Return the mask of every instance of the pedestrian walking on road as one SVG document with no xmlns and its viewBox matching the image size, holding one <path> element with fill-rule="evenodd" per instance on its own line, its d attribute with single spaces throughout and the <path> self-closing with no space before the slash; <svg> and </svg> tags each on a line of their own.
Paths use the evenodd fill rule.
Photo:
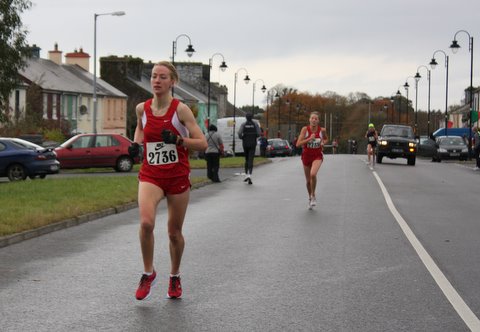
<svg viewBox="0 0 480 332">
<path fill-rule="evenodd" d="M 309 196 L 308 207 L 311 210 L 316 204 L 316 194 L 317 174 L 323 162 L 323 145 L 328 142 L 328 137 L 325 128 L 319 126 L 319 116 L 317 112 L 311 112 L 309 120 L 309 125 L 302 128 L 296 143 L 296 147 L 303 147 L 301 158 L 303 165 L 306 182 L 307 191 Z"/>
<path fill-rule="evenodd" d="M 205 152 L 205 157 L 207 164 L 207 177 L 213 182 L 221 182 L 218 175 L 220 164 L 220 157 L 224 152 L 224 147 L 223 142 L 221 136 L 217 132 L 218 128 L 212 124 L 209 126 L 209 130 L 206 136 L 208 146 Z"/>
<path fill-rule="evenodd" d="M 238 135 L 242 142 L 245 158 L 245 177 L 244 182 L 247 182 L 248 184 L 252 184 L 251 176 L 253 169 L 253 164 L 257 142 L 257 138 L 260 137 L 261 133 L 260 127 L 253 120 L 253 115 L 250 113 L 246 113 L 246 122 L 242 123 L 241 127 L 239 128 Z"/>
<path fill-rule="evenodd" d="M 370 167 L 373 168 L 375 163 L 375 152 L 377 144 L 378 136 L 377 130 L 376 132 L 373 122 L 368 125 L 368 129 L 365 135 L 365 137 L 367 140 L 367 146 L 368 162 Z"/>
<path fill-rule="evenodd" d="M 169 284 L 167 294 L 167 298 L 179 298 L 182 294 L 180 278 L 180 265 L 185 243 L 182 230 L 188 204 L 191 184 L 189 180 L 190 168 L 188 158 L 188 149 L 203 151 L 207 148 L 207 142 L 189 107 L 175 99 L 171 95 L 171 88 L 179 79 L 177 71 L 171 63 L 164 61 L 155 64 L 152 69 L 150 81 L 153 98 L 141 103 L 136 106 L 137 123 L 134 136 L 134 142 L 129 150 L 131 155 L 138 155 L 140 149 L 139 144 L 143 144 L 144 156 L 139 175 L 138 201 L 140 217 L 140 228 L 139 235 L 144 268 L 136 294 L 138 301 L 149 297 L 152 287 L 156 281 L 156 273 L 153 262 L 154 256 L 154 231 L 157 208 L 161 200 L 166 198 L 168 213 L 168 230 L 171 264 Z"/>
<path fill-rule="evenodd" d="M 478 127 L 474 127 L 474 156 L 476 161 L 476 165 L 473 169 L 477 171 L 480 170 L 480 130 Z"/>
</svg>

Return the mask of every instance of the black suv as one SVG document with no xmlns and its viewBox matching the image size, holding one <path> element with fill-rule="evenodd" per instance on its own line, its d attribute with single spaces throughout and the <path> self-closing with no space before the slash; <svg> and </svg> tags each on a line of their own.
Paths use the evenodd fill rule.
<svg viewBox="0 0 480 332">
<path fill-rule="evenodd" d="M 384 156 L 392 159 L 399 158 L 406 158 L 408 162 L 408 165 L 415 165 L 417 148 L 413 130 L 410 126 L 400 125 L 392 125 L 384 125 L 378 138 L 377 151 L 377 162 L 381 164 Z"/>
</svg>

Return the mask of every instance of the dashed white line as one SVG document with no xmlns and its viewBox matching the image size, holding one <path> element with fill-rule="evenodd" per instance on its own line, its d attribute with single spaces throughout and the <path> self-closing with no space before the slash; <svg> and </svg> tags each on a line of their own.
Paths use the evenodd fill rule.
<svg viewBox="0 0 480 332">
<path fill-rule="evenodd" d="M 373 173 L 382 191 L 388 207 L 407 238 L 429 272 L 436 282 L 439 287 L 462 319 L 470 329 L 472 331 L 480 331 L 480 321 L 464 301 L 437 265 L 418 239 L 396 208 L 386 188 L 377 173 L 374 170 Z"/>
</svg>

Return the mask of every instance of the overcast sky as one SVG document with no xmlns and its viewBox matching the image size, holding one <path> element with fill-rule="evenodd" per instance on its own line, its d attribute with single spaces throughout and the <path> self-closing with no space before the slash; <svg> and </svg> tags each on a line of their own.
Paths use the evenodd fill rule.
<svg viewBox="0 0 480 332">
<path fill-rule="evenodd" d="M 415 86 L 413 78 L 419 66 L 428 65 L 435 51 L 442 50 L 449 56 L 449 82 L 448 105 L 460 104 L 470 80 L 470 58 L 467 33 L 460 32 L 456 37 L 462 49 L 454 56 L 449 47 L 457 31 L 466 30 L 474 39 L 474 65 L 473 86 L 480 86 L 480 1 L 476 0 L 334 0 L 330 1 L 316 0 L 277 1 L 269 0 L 185 0 L 167 1 L 145 0 L 80 0 L 76 1 L 54 0 L 33 0 L 34 6 L 22 16 L 24 24 L 29 31 L 28 43 L 41 47 L 41 57 L 46 58 L 56 41 L 64 54 L 81 47 L 92 56 L 90 69 L 93 73 L 94 14 L 126 11 L 126 16 L 101 16 L 97 18 L 97 58 L 109 55 L 131 55 L 149 61 L 170 60 L 172 55 L 172 43 L 181 33 L 189 36 L 196 51 L 190 59 L 185 52 L 189 39 L 180 36 L 175 60 L 207 63 L 213 58 L 212 80 L 229 87 L 229 101 L 233 103 L 235 73 L 238 73 L 236 106 L 252 105 L 253 84 L 256 80 L 255 105 L 265 105 L 265 97 L 260 90 L 263 81 L 268 88 L 280 84 L 314 94 L 332 91 L 345 96 L 352 92 L 365 92 L 371 97 L 390 96 L 399 89 L 405 95 L 403 85 L 408 77 L 409 97 L 415 106 Z M 437 67 L 431 74 L 431 108 L 445 110 L 445 55 L 436 51 Z M 418 109 L 427 110 L 427 73 L 424 67 L 420 71 L 422 78 L 418 86 Z M 224 73 L 217 69 L 223 59 L 215 53 L 222 53 L 228 66 Z M 252 81 L 246 86 L 242 80 L 246 72 L 242 68 L 246 69 Z"/>
</svg>

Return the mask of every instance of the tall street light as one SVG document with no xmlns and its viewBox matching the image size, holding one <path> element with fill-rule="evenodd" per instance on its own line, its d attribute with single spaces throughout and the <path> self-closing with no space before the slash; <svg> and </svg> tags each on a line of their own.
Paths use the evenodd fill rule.
<svg viewBox="0 0 480 332">
<path fill-rule="evenodd" d="M 96 62 L 96 36 L 97 17 L 100 16 L 110 15 L 113 16 L 121 16 L 125 15 L 125 11 L 117 11 L 115 12 L 98 14 L 94 13 L 94 57 L 93 62 L 94 66 L 93 83 L 93 133 L 97 133 L 96 118 L 97 120 L 97 94 L 96 90 L 97 86 Z"/>
<path fill-rule="evenodd" d="M 277 132 L 277 138 L 279 138 L 281 137 L 280 132 L 280 115 L 281 101 L 281 97 L 278 91 L 279 90 L 274 90 L 276 91 L 275 98 L 278 98 L 278 115 Z"/>
<path fill-rule="evenodd" d="M 188 44 L 189 42 L 187 49 L 184 51 L 187 53 L 188 57 L 191 57 L 195 51 L 193 48 L 190 37 L 188 35 L 184 34 L 181 34 L 176 37 L 176 38 L 172 43 L 172 65 L 175 65 L 175 56 L 177 52 L 177 43 L 179 38 L 182 37 L 186 37 L 188 40 Z M 172 97 L 174 93 L 174 88 L 173 85 L 171 90 L 172 92 Z"/>
<path fill-rule="evenodd" d="M 435 68 L 438 64 L 435 58 L 435 54 L 439 52 L 443 54 L 445 57 L 446 77 L 446 87 L 445 108 L 445 136 L 449 136 L 447 135 L 448 125 L 448 82 L 449 62 L 449 56 L 442 50 L 437 50 L 433 53 L 431 62 L 429 63 L 432 69 L 436 69 Z"/>
<path fill-rule="evenodd" d="M 293 101 L 289 99 L 287 99 L 286 104 L 289 105 L 288 122 L 288 142 L 291 142 L 291 113 L 292 109 Z"/>
<path fill-rule="evenodd" d="M 210 125 L 210 108 L 211 83 L 211 71 L 213 59 L 216 56 L 221 56 L 222 58 L 222 62 L 220 66 L 219 67 L 223 73 L 227 68 L 227 66 L 225 62 L 224 56 L 220 53 L 215 53 L 210 57 L 209 62 L 208 84 L 208 92 L 207 113 L 207 132 Z M 217 105 L 217 113 L 218 111 L 218 103 Z"/>
<path fill-rule="evenodd" d="M 250 81 L 250 79 L 248 75 L 248 71 L 244 68 L 242 67 L 235 72 L 234 81 L 234 101 L 233 124 L 233 141 L 232 143 L 233 155 L 235 155 L 235 138 L 236 130 L 235 132 L 236 126 L 236 86 L 238 77 L 238 73 L 241 71 L 245 71 L 246 75 L 244 79 L 244 81 L 247 85 Z"/>
<path fill-rule="evenodd" d="M 427 73 L 428 87 L 428 101 L 427 120 L 427 137 L 431 136 L 430 135 L 430 111 L 431 113 L 430 106 L 430 100 L 431 80 L 431 73 L 429 68 L 424 65 L 422 65 L 417 68 L 417 71 L 414 77 L 417 83 L 421 78 L 422 77 L 419 72 L 422 68 L 426 69 Z M 416 108 L 415 115 L 415 129 L 417 129 L 417 110 Z"/>
<path fill-rule="evenodd" d="M 267 98 L 266 115 L 266 137 L 268 140 L 269 136 L 269 116 L 270 112 L 269 109 L 269 105 L 270 99 L 272 99 L 272 103 L 271 103 L 273 106 L 273 94 L 270 93 L 270 90 L 268 90 L 267 93 Z"/>
<path fill-rule="evenodd" d="M 396 96 L 399 100 L 398 115 L 399 125 L 401 122 L 401 95 L 402 97 L 400 90 L 400 88 L 398 88 L 398 89 L 395 95 L 396 95 Z M 392 118 L 393 120 L 393 115 Z"/>
<path fill-rule="evenodd" d="M 407 107 L 406 112 L 406 124 L 409 125 L 409 96 L 408 98 L 409 92 L 409 87 L 410 87 L 408 83 L 408 79 L 410 78 L 414 79 L 414 77 L 412 76 L 408 76 L 405 81 L 405 84 L 402 86 L 405 88 L 406 92 L 407 104 L 406 102 Z"/>
<path fill-rule="evenodd" d="M 253 86 L 252 103 L 252 115 L 254 115 L 255 109 L 254 101 L 255 97 L 255 90 L 256 84 L 259 80 L 260 81 L 264 84 L 263 85 L 260 90 L 261 90 L 264 94 L 267 89 L 265 85 L 265 82 L 261 79 L 257 79 L 254 83 L 253 81 Z"/>
<path fill-rule="evenodd" d="M 469 50 L 471 58 L 470 61 L 470 77 L 469 100 L 469 142 L 468 146 L 469 150 L 469 160 L 471 159 L 472 141 L 472 127 L 473 105 L 473 85 L 472 87 L 473 81 L 473 37 L 465 30 L 460 30 L 455 33 L 454 38 L 450 47 L 453 53 L 455 54 L 461 46 L 457 42 L 456 38 L 458 33 L 462 32 L 467 34 L 469 38 Z"/>
</svg>

